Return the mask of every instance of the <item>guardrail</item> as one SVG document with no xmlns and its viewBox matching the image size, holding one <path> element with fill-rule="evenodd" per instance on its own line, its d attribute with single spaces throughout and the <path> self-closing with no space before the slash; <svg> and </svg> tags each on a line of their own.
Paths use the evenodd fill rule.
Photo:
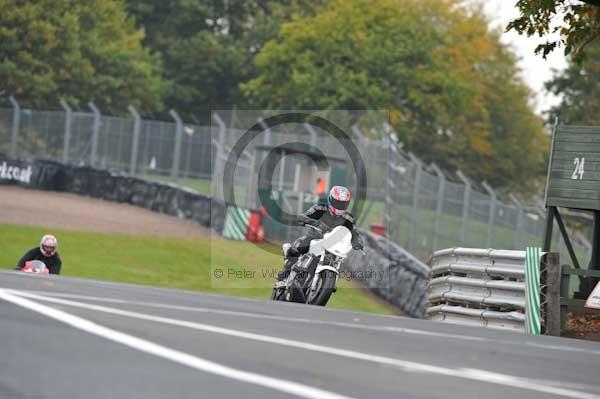
<svg viewBox="0 0 600 399">
<path fill-rule="evenodd" d="M 452 248 L 436 251 L 430 259 L 431 276 L 428 288 L 428 299 L 427 318 L 463 324 L 506 329 L 525 332 L 527 319 L 526 314 L 526 251 L 461 248 Z M 554 283 L 552 287 L 559 286 L 554 280 L 560 277 L 560 269 L 553 268 L 553 273 L 548 273 L 549 268 L 544 267 L 546 258 L 542 256 L 543 261 L 539 265 L 542 273 L 541 296 L 542 307 L 541 311 L 542 323 L 547 331 L 549 319 L 553 335 L 558 321 L 558 299 L 548 297 L 548 287 L 549 275 Z"/>
</svg>

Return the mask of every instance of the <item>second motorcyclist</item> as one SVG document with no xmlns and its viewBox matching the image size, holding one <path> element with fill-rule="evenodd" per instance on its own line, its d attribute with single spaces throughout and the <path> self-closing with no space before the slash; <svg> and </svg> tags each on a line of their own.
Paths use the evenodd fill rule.
<svg viewBox="0 0 600 399">
<path fill-rule="evenodd" d="M 38 247 L 33 248 L 23 255 L 23 256 L 17 263 L 16 270 L 21 270 L 27 262 L 35 260 L 42 261 L 48 267 L 50 274 L 60 274 L 62 263 L 62 261 L 57 251 L 57 247 L 58 245 L 56 237 L 47 234 L 43 236 Z"/>
<path fill-rule="evenodd" d="M 358 232 L 354 227 L 355 223 L 354 218 L 347 210 L 350 204 L 351 194 L 347 188 L 342 186 L 334 186 L 330 191 L 326 203 L 317 203 L 307 210 L 305 214 L 301 216 L 300 221 L 305 224 L 310 224 L 321 229 L 324 233 L 338 226 L 344 226 L 349 229 L 352 234 L 352 245 L 354 249 L 359 250 L 363 249 L 363 245 L 362 240 Z M 309 228 L 305 234 L 294 241 L 291 246 L 284 255 L 285 260 L 284 269 L 277 274 L 277 280 L 282 282 L 289 274 L 292 266 L 301 255 L 307 253 L 310 246 L 310 242 L 314 239 L 320 238 L 318 233 Z"/>
</svg>

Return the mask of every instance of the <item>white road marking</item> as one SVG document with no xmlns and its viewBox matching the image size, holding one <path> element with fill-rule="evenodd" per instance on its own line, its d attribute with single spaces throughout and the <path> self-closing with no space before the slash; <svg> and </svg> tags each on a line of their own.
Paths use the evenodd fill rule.
<svg viewBox="0 0 600 399">
<path fill-rule="evenodd" d="M 244 371 L 236 369 L 179 351 L 112 329 L 103 326 L 72 314 L 40 304 L 13 294 L 0 288 L 0 298 L 6 301 L 41 314 L 71 326 L 75 328 L 146 353 L 150 354 L 205 372 L 231 379 L 268 388 L 303 398 L 314 399 L 353 399 L 349 397 L 295 382 Z"/>
<path fill-rule="evenodd" d="M 18 290 L 23 293 L 39 294 L 52 297 L 88 300 L 100 302 L 130 305 L 153 308 L 215 314 L 240 317 L 320 325 L 343 327 L 375 331 L 419 335 L 470 341 L 489 342 L 514 346 L 531 346 L 539 349 L 583 353 L 590 355 L 600 355 L 600 350 L 594 350 L 590 348 L 579 348 L 563 345 L 553 345 L 530 341 L 512 341 L 474 336 L 447 333 L 393 326 L 381 325 L 368 325 L 340 322 L 270 315 L 265 314 L 207 308 L 165 304 L 153 302 L 143 302 L 74 294 L 58 293 L 46 291 L 40 291 Z M 524 334 L 525 339 L 529 338 Z"/>
<path fill-rule="evenodd" d="M 343 327 L 386 332 L 394 332 L 419 335 L 420 336 L 433 336 L 438 337 L 472 341 L 489 341 L 487 338 L 436 332 L 394 326 L 378 325 L 366 325 L 343 322 L 327 321 L 303 318 L 296 318 L 245 312 L 223 310 L 217 309 L 176 305 L 164 304 L 152 302 L 142 302 L 91 296 L 71 294 L 54 293 L 45 291 L 36 291 L 18 290 L 19 293 L 41 294 L 51 297 L 79 299 L 118 304 L 125 304 L 145 307 L 196 312 L 199 313 L 208 313 L 240 317 L 264 319 L 271 320 L 333 326 Z"/>
<path fill-rule="evenodd" d="M 46 297 L 14 290 L 5 290 L 16 295 L 48 302 L 106 313 L 182 327 L 240 338 L 301 349 L 397 367 L 407 372 L 435 374 L 522 389 L 579 399 L 600 399 L 600 395 L 569 389 L 547 385 L 534 380 L 478 369 L 462 368 L 452 369 L 444 367 L 409 361 L 350 350 L 277 337 L 252 333 L 210 325 L 122 310 L 68 300 Z"/>
<path fill-rule="evenodd" d="M 0 270 L 0 275 L 7 275 L 11 277 L 17 277 L 27 279 L 37 279 L 58 282 L 63 282 L 87 284 L 93 286 L 123 288 L 146 291 L 147 293 L 150 288 L 154 292 L 160 293 L 184 295 L 194 297 L 198 295 L 197 291 L 157 286 L 150 286 L 132 283 L 128 283 L 100 280 L 95 280 L 87 278 L 51 274 L 47 275 L 43 275 L 30 273 L 24 273 L 17 270 Z M 241 302 L 259 303 L 264 301 L 258 298 L 246 297 L 235 297 L 235 299 Z M 232 298 L 224 294 L 203 292 L 202 295 L 216 299 L 223 298 Z M 377 315 L 380 317 L 395 317 L 387 315 Z"/>
</svg>

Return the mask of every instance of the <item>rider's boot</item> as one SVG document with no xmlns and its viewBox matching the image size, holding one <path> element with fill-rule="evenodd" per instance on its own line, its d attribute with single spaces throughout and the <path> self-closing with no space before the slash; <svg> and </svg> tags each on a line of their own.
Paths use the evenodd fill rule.
<svg viewBox="0 0 600 399">
<path fill-rule="evenodd" d="M 292 265 L 296 262 L 297 258 L 298 257 L 293 257 L 295 258 L 287 258 L 285 261 L 283 270 L 277 273 L 276 278 L 277 281 L 281 281 L 285 280 L 288 276 L 291 270 Z"/>
<path fill-rule="evenodd" d="M 276 274 L 276 281 L 282 281 L 287 278 L 291 270 L 292 265 L 297 261 L 299 254 L 295 248 L 291 247 L 287 247 L 284 256 L 284 269 Z"/>
</svg>

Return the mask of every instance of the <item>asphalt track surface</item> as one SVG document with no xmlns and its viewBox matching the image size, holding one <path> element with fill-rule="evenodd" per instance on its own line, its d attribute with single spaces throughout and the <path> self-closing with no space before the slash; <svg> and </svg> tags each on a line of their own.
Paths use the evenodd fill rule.
<svg viewBox="0 0 600 399">
<path fill-rule="evenodd" d="M 54 276 L 40 276 L 0 270 L 0 399 L 75 398 L 332 398 L 569 398 L 600 399 L 600 344 L 553 337 L 533 337 L 522 334 L 397 317 L 375 315 L 308 306 Z"/>
</svg>

